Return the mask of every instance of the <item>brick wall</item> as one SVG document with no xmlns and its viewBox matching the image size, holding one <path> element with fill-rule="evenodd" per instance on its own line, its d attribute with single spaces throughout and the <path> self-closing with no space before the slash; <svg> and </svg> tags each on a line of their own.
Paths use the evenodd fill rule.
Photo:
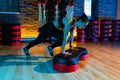
<svg viewBox="0 0 120 80">
<path fill-rule="evenodd" d="M 117 0 L 102 0 L 104 1 L 98 0 L 92 0 L 92 18 L 94 19 L 102 17 L 103 18 L 107 18 L 116 19 L 117 15 Z"/>
<path fill-rule="evenodd" d="M 22 38 L 29 37 L 33 37 L 37 36 L 38 32 L 37 33 L 38 25 L 38 9 L 37 0 L 20 0 L 19 4 L 20 2 L 20 13 L 21 19 L 20 17 L 21 31 L 22 34 L 21 35 Z"/>
<path fill-rule="evenodd" d="M 98 16 L 101 17 L 110 17 L 112 19 L 116 19 L 117 5 L 117 0 L 102 0 L 104 1 L 98 0 Z"/>
<path fill-rule="evenodd" d="M 37 1 L 35 0 L 19 0 L 20 10 L 20 14 L 14 14 L 16 15 L 10 14 L 0 14 L 0 23 L 15 23 L 28 24 L 28 23 L 32 25 L 35 23 L 35 27 L 37 25 L 38 15 L 38 10 Z M 113 19 L 116 19 L 116 16 L 120 16 L 116 14 L 117 10 L 117 0 L 102 0 L 104 1 L 98 0 L 92 0 L 92 14 L 93 18 L 100 17 L 109 17 Z M 81 15 L 81 14 L 83 10 L 83 1 L 85 0 L 75 0 L 75 6 L 74 11 L 75 9 L 75 15 Z"/>
<path fill-rule="evenodd" d="M 34 33 L 37 30 L 38 26 L 38 11 L 37 0 L 19 0 L 19 8 L 20 14 L 0 14 L 0 24 L 4 24 L 8 23 L 7 24 L 11 23 L 14 24 L 19 23 L 21 24 L 22 32 L 23 33 L 24 31 L 24 34 L 28 34 L 32 35 L 33 30 L 35 30 Z M 110 17 L 112 19 L 116 19 L 117 15 L 116 13 L 117 11 L 117 0 L 102 0 L 104 1 L 98 0 L 92 0 L 92 19 L 95 19 L 99 17 Z M 74 5 L 75 14 L 73 15 L 81 15 L 83 10 L 83 1 L 85 0 L 75 0 L 75 7 Z"/>
<path fill-rule="evenodd" d="M 75 0 L 75 2 L 74 6 L 75 4 L 74 9 L 75 13 L 73 14 L 76 16 L 81 15 L 83 10 L 83 0 Z"/>
<path fill-rule="evenodd" d="M 32 25 L 35 24 L 37 24 L 38 18 L 38 10 L 37 1 L 35 0 L 20 0 L 20 8 L 21 20 L 20 18 L 22 26 L 24 24 L 28 24 L 28 23 Z"/>
<path fill-rule="evenodd" d="M 4 24 L 8 23 L 8 24 L 10 23 L 15 24 L 13 23 L 18 23 L 22 24 L 29 23 L 29 24 L 38 23 L 36 22 L 38 18 L 38 12 L 37 1 L 35 0 L 19 0 L 19 14 L 0 14 L 0 25 L 1 23 Z"/>
<path fill-rule="evenodd" d="M 117 19 L 120 19 L 120 4 L 119 6 L 120 0 L 118 0 L 117 5 L 118 6 L 117 9 Z"/>
<path fill-rule="evenodd" d="M 38 32 L 37 33 L 38 23 L 38 11 L 37 0 L 19 0 L 19 14 L 0 14 L 0 24 L 9 24 L 7 25 L 11 24 L 9 25 L 14 24 L 12 25 L 16 24 L 20 24 L 21 26 L 21 34 L 22 32 L 21 37 L 27 37 L 32 36 L 30 37 L 37 36 Z"/>
</svg>

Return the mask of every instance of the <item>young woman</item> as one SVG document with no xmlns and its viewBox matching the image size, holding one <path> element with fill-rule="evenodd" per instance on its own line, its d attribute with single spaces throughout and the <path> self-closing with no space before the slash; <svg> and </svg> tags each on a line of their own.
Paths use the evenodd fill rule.
<svg viewBox="0 0 120 80">
<path fill-rule="evenodd" d="M 57 20 L 54 20 L 50 22 L 43 25 L 40 30 L 40 33 L 37 38 L 29 43 L 26 47 L 22 48 L 22 52 L 23 52 L 25 56 L 30 56 L 29 49 L 34 46 L 43 42 L 49 37 L 52 36 L 50 37 L 54 36 L 57 40 L 54 44 L 47 46 L 46 45 L 46 49 L 48 52 L 49 56 L 54 56 L 53 54 L 53 50 L 55 47 L 62 46 L 62 50 L 61 53 L 63 54 L 67 53 L 65 51 L 65 46 L 67 43 L 68 32 L 70 32 L 70 41 L 69 39 L 70 43 L 70 48 L 72 49 L 73 33 L 73 29 L 74 31 L 75 27 L 78 27 L 80 29 L 84 29 L 85 27 L 85 25 L 86 27 L 88 23 L 88 19 L 87 17 L 83 12 L 83 15 L 82 16 L 78 16 L 74 17 L 71 21 L 66 17 L 66 11 L 64 11 L 62 16 Z"/>
</svg>

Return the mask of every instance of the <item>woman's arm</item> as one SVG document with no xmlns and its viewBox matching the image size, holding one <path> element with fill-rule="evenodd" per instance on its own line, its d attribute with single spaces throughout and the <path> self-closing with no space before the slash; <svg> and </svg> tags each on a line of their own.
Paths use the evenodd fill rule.
<svg viewBox="0 0 120 80">
<path fill-rule="evenodd" d="M 65 19 L 64 17 L 62 21 L 65 26 L 64 25 L 63 37 L 62 50 L 62 54 L 64 54 L 65 50 L 65 46 L 67 42 L 67 40 L 69 29 L 70 28 L 69 25 L 69 19 L 65 17 Z"/>
<path fill-rule="evenodd" d="M 72 44 L 74 39 L 74 32 L 73 34 L 75 27 L 72 27 L 70 30 L 70 39 L 69 41 L 70 43 L 69 42 L 70 46 L 69 44 L 71 50 L 73 48 Z"/>
</svg>

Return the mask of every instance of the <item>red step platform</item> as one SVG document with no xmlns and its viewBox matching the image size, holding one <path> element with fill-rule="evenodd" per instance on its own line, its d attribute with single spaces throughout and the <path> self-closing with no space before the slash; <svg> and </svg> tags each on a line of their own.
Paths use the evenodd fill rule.
<svg viewBox="0 0 120 80">
<path fill-rule="evenodd" d="M 86 60 L 88 57 L 88 53 L 86 49 L 84 48 L 78 47 L 74 47 L 71 51 L 71 49 L 66 50 L 66 52 L 72 53 L 72 55 L 68 55 L 66 56 L 65 54 L 61 54 L 61 53 L 57 55 L 55 55 L 55 57 L 53 59 L 53 69 L 60 72 L 73 72 L 77 70 L 78 68 L 78 64 L 79 60 Z"/>
</svg>

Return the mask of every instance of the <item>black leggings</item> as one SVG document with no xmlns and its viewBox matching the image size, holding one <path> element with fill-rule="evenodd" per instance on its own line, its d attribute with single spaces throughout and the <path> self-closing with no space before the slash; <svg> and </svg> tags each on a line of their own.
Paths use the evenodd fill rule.
<svg viewBox="0 0 120 80">
<path fill-rule="evenodd" d="M 51 47 L 54 48 L 62 45 L 63 39 L 63 31 L 61 31 L 54 27 L 55 26 L 51 23 L 48 23 L 44 25 L 43 26 L 40 31 L 40 33 L 37 38 L 29 43 L 26 47 L 28 49 L 34 46 L 43 42 L 45 42 L 46 39 L 51 36 L 52 38 L 54 36 L 57 40 L 53 45 L 52 43 Z"/>
</svg>

